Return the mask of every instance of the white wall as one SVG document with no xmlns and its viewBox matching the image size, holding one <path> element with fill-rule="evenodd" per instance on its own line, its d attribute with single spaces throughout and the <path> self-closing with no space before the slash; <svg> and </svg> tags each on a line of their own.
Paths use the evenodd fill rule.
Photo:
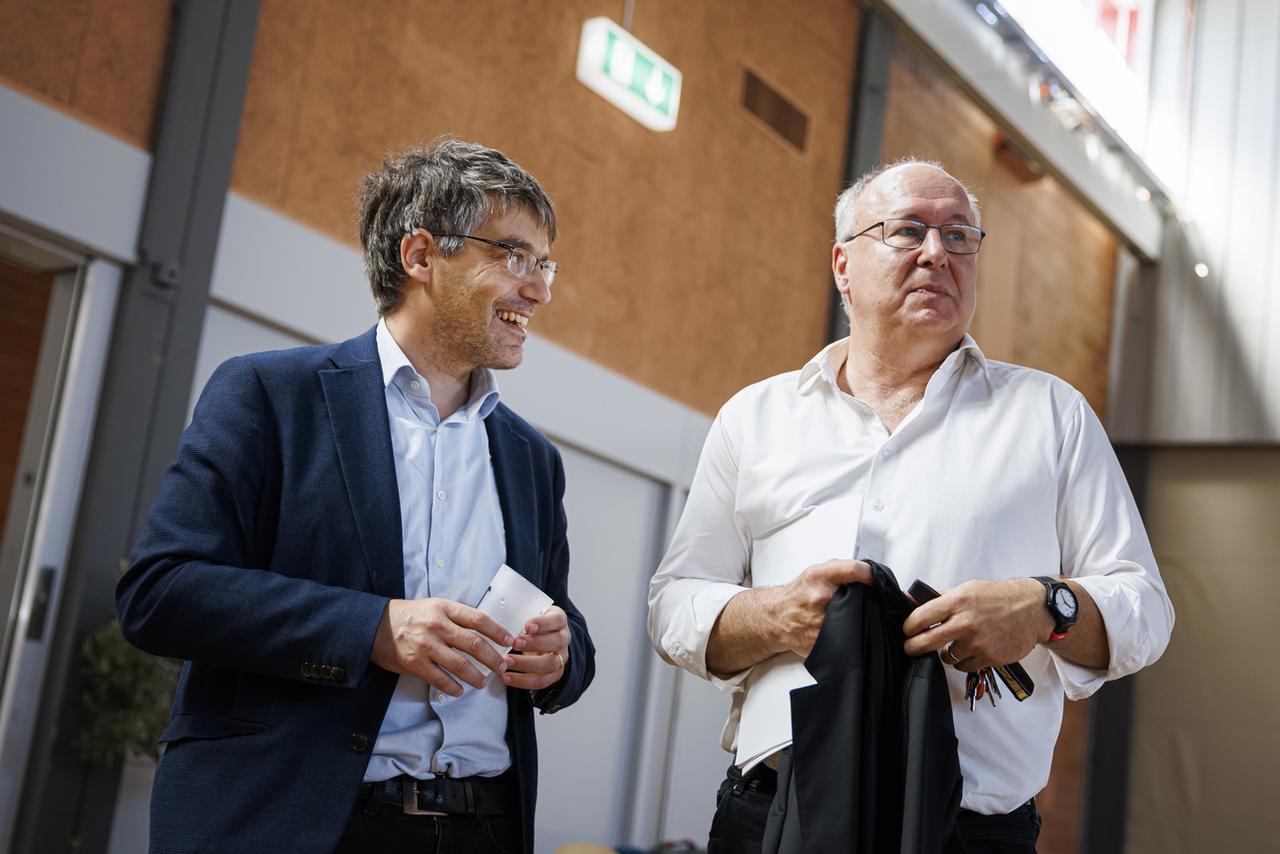
<svg viewBox="0 0 1280 854">
<path fill-rule="evenodd" d="M 1155 38 L 1151 133 L 1144 155 L 1174 193 L 1185 223 L 1168 227 L 1154 287 L 1152 370 L 1145 432 L 1117 438 L 1163 442 L 1272 442 L 1280 440 L 1280 59 L 1280 4 L 1272 0 L 1197 0 L 1194 27 L 1188 28 L 1184 0 L 1165 0 L 1159 5 Z M 1208 265 L 1209 277 L 1201 279 L 1192 271 L 1196 262 Z"/>
</svg>

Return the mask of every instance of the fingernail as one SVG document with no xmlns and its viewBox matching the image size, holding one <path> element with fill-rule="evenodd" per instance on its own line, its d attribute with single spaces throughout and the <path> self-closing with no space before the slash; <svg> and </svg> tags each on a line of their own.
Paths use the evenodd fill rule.
<svg viewBox="0 0 1280 854">
<path fill-rule="evenodd" d="M 500 664 L 498 668 L 498 672 L 501 673 L 505 672 L 509 666 L 507 661 L 504 659 Z"/>
<path fill-rule="evenodd" d="M 503 674 L 502 681 L 506 684 L 511 684 L 512 680 L 512 676 L 509 674 Z"/>
<path fill-rule="evenodd" d="M 504 644 L 508 645 L 508 646 L 512 645 L 513 641 L 513 637 L 509 634 L 504 634 Z"/>
<path fill-rule="evenodd" d="M 527 627 L 527 631 L 531 633 L 535 633 L 539 631 L 537 622 L 530 622 Z"/>
<path fill-rule="evenodd" d="M 512 646 L 517 649 L 524 649 L 527 645 L 527 639 L 523 636 L 519 636 L 521 637 L 516 638 Z"/>
</svg>

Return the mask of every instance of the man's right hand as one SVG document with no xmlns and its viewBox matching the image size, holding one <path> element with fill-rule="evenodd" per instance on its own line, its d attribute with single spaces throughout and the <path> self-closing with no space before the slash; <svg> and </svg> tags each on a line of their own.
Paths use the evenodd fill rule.
<svg viewBox="0 0 1280 854">
<path fill-rule="evenodd" d="M 491 617 L 476 609 L 447 599 L 428 598 L 419 600 L 394 599 L 389 602 L 380 622 L 374 640 L 371 661 L 386 670 L 421 678 L 433 687 L 453 696 L 461 696 L 463 692 L 455 677 L 477 688 L 483 688 L 485 677 L 462 653 L 467 653 L 497 673 L 506 670 L 503 657 L 484 640 L 483 635 L 504 646 L 511 646 L 513 637 Z"/>
<path fill-rule="evenodd" d="M 788 650 L 804 657 L 808 656 L 816 642 L 830 600 L 841 585 L 855 582 L 869 585 L 872 581 L 872 571 L 869 564 L 859 560 L 831 560 L 808 567 L 782 588 L 781 606 L 777 614 L 783 633 L 783 642 Z"/>
<path fill-rule="evenodd" d="M 728 601 L 712 629 L 706 652 L 706 665 L 709 672 L 724 677 L 741 671 L 777 654 L 789 651 L 806 658 L 816 642 L 828 602 L 841 585 L 854 582 L 870 584 L 872 579 L 871 565 L 859 560 L 829 560 L 807 568 L 785 586 L 745 590 Z"/>
</svg>

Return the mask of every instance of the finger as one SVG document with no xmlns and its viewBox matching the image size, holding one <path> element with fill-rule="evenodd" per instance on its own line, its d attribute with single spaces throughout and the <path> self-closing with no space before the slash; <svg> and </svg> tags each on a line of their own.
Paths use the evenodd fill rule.
<svg viewBox="0 0 1280 854">
<path fill-rule="evenodd" d="M 453 697 L 461 696 L 464 689 L 443 669 L 430 662 L 423 662 L 414 674 L 421 678 L 429 685 Z"/>
<path fill-rule="evenodd" d="M 944 623 L 914 636 L 908 637 L 904 645 L 904 650 L 908 656 L 914 657 L 937 651 L 958 638 L 958 633 L 955 628 Z"/>
<path fill-rule="evenodd" d="M 531 690 L 539 690 L 555 684 L 559 679 L 559 674 L 522 674 L 509 671 L 502 676 L 504 684 L 510 687 Z"/>
<path fill-rule="evenodd" d="M 477 609 L 452 602 L 446 606 L 446 613 L 453 622 L 461 626 L 478 631 L 503 646 L 511 646 L 514 637 L 500 624 L 492 617 Z"/>
<path fill-rule="evenodd" d="M 509 655 L 506 660 L 507 672 L 512 672 L 528 674 L 558 675 L 562 668 L 562 659 L 555 653 L 532 655 Z"/>
<path fill-rule="evenodd" d="M 479 689 L 484 687 L 486 677 L 463 655 L 455 649 L 450 649 L 432 660 L 454 677 L 463 681 L 475 688 Z M 499 658 L 499 666 L 503 663 Z M 497 666 L 490 669 L 498 670 Z"/>
<path fill-rule="evenodd" d="M 914 609 L 903 623 L 903 632 L 908 637 L 913 637 L 947 620 L 953 614 L 953 603 L 944 595 Z"/>
<path fill-rule="evenodd" d="M 515 648 L 524 652 L 546 653 L 553 652 L 563 652 L 568 646 L 571 638 L 569 629 L 565 627 L 556 632 L 531 635 L 521 635 L 516 638 Z"/>
<path fill-rule="evenodd" d="M 545 612 L 527 623 L 525 627 L 525 633 L 531 635 L 556 631 L 568 625 L 567 614 L 557 606 L 552 606 Z"/>
<path fill-rule="evenodd" d="M 465 650 L 467 652 L 491 670 L 499 672 L 506 669 L 506 665 L 503 650 L 495 649 L 488 640 L 475 633 L 470 631 L 471 647 Z"/>
<path fill-rule="evenodd" d="M 863 561 L 857 560 L 831 560 L 817 565 L 815 569 L 824 579 L 834 584 L 859 583 L 872 584 L 872 573 L 869 565 Z"/>
<path fill-rule="evenodd" d="M 454 650 L 466 652 L 492 670 L 500 670 L 502 663 L 502 654 L 497 650 L 478 633 L 455 624 L 442 632 L 442 639 Z"/>
</svg>

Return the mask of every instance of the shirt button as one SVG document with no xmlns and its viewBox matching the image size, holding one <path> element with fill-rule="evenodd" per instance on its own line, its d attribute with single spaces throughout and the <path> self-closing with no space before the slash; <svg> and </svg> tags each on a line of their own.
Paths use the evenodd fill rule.
<svg viewBox="0 0 1280 854">
<path fill-rule="evenodd" d="M 885 506 L 881 500 L 877 499 L 872 506 L 873 510 L 878 511 L 882 511 Z"/>
<path fill-rule="evenodd" d="M 436 497 L 440 500 L 445 500 L 446 496 L 446 491 L 441 490 L 436 493 Z"/>
<path fill-rule="evenodd" d="M 444 568 L 444 560 L 441 558 L 436 558 L 435 564 L 437 568 Z"/>
<path fill-rule="evenodd" d="M 415 391 L 420 390 L 421 385 L 419 381 L 415 380 L 410 382 L 410 388 Z"/>
<path fill-rule="evenodd" d="M 887 449 L 882 449 L 880 453 L 882 457 L 888 458 L 887 457 L 891 456 L 892 452 L 891 450 L 886 448 Z"/>
<path fill-rule="evenodd" d="M 437 692 L 435 696 L 435 703 L 444 703 L 447 699 L 445 694 L 442 692 Z"/>
</svg>

